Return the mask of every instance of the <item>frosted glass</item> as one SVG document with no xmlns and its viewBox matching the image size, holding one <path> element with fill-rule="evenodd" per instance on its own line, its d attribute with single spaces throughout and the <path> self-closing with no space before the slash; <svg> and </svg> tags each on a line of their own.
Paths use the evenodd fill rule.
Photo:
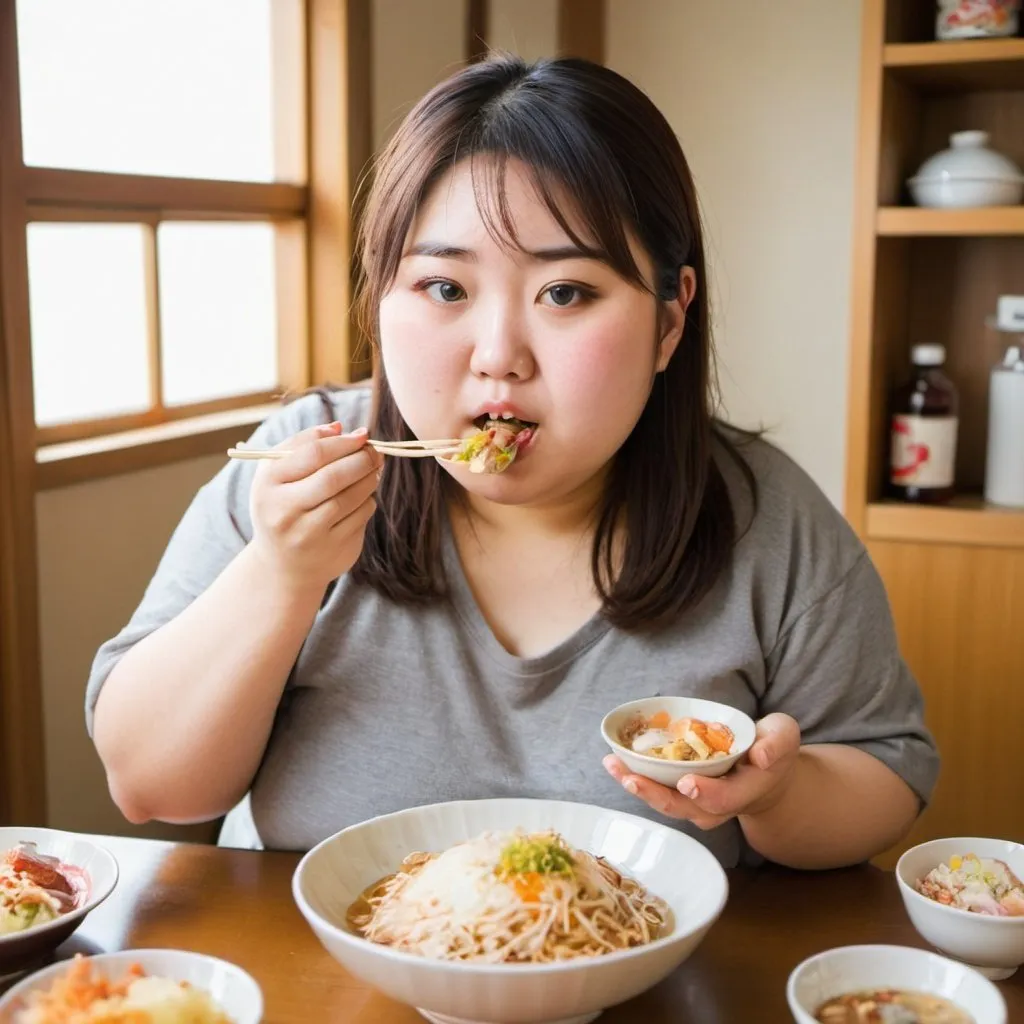
<svg viewBox="0 0 1024 1024">
<path fill-rule="evenodd" d="M 158 251 L 163 393 L 165 404 L 170 406 L 274 389 L 278 384 L 275 232 L 272 225 L 260 223 L 208 223 L 176 222 L 162 224 L 158 230 Z"/>
<path fill-rule="evenodd" d="M 143 411 L 149 407 L 145 265 L 145 227 L 138 224 L 30 223 L 27 232 L 31 341 L 36 422 L 42 426 Z"/>
<path fill-rule="evenodd" d="M 275 180 L 272 23 L 271 4 L 282 0 L 18 0 L 17 11 L 24 159 L 30 165 L 96 171 L 266 182 Z M 281 83 L 276 83 L 284 96 L 302 94 Z M 302 120 L 302 110 L 285 115 Z"/>
</svg>

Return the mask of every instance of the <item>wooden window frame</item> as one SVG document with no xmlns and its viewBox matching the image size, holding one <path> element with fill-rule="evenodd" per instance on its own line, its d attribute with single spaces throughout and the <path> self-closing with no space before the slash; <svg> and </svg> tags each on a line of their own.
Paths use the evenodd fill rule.
<svg viewBox="0 0 1024 1024">
<path fill-rule="evenodd" d="M 17 79 L 14 75 L 15 87 L 8 99 L 5 122 L 12 139 L 6 155 L 15 185 L 13 202 L 6 211 L 5 230 L 25 232 L 32 221 L 142 224 L 145 234 L 145 282 L 148 330 L 149 409 L 139 413 L 105 416 L 36 428 L 36 449 L 163 425 L 175 421 L 266 403 L 279 394 L 300 390 L 310 383 L 304 240 L 309 188 L 303 185 L 157 176 L 26 166 L 20 148 L 21 131 Z M 278 384 L 273 391 L 257 391 L 169 407 L 163 402 L 159 314 L 157 229 L 162 222 L 194 220 L 257 220 L 274 224 L 278 321 Z M 278 172 L 287 178 L 304 179 L 309 160 L 302 125 L 294 110 L 305 110 L 310 90 L 302 34 L 309 7 L 306 0 L 291 0 L 273 5 L 273 61 L 274 145 Z M 9 60 L 18 61 L 13 9 Z M 10 297 L 15 308 L 27 299 L 23 293 Z M 12 345 L 30 344 L 30 339 L 13 335 Z"/>
<path fill-rule="evenodd" d="M 269 413 L 266 393 L 193 407 L 189 416 L 166 415 L 161 423 L 119 420 L 117 432 L 89 438 L 42 434 L 53 443 L 40 447 L 33 406 L 26 231 L 30 218 L 134 221 L 152 225 L 162 219 L 256 219 L 305 225 L 280 257 L 304 269 L 306 285 L 288 316 L 307 325 L 305 346 L 289 346 L 281 374 L 296 384 L 351 380 L 353 360 L 351 338 L 352 195 L 371 150 L 369 0 L 305 0 L 306 185 L 227 182 L 26 167 L 22 159 L 15 0 L 0 0 L 0 824 L 46 825 L 47 811 L 39 639 L 35 492 L 221 451 Z"/>
</svg>

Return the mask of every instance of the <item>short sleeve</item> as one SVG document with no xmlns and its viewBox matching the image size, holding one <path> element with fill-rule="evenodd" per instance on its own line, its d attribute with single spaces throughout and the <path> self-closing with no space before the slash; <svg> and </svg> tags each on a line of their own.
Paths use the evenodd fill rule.
<svg viewBox="0 0 1024 1024">
<path fill-rule="evenodd" d="M 924 701 L 919 688 L 899 652 L 897 637 L 885 588 L 866 550 L 833 587 L 794 617 L 767 656 L 767 684 L 760 713 L 785 712 L 798 721 L 804 743 L 836 743 L 856 746 L 887 764 L 927 804 L 938 776 L 939 760 L 934 741 L 924 722 Z"/>
<path fill-rule="evenodd" d="M 87 730 L 92 737 L 94 710 L 104 682 L 127 650 L 177 616 L 216 579 L 253 536 L 249 506 L 249 493 L 258 462 L 230 461 L 197 492 L 171 537 L 155 573 L 130 620 L 117 635 L 105 642 L 95 655 L 87 685 L 85 706 Z M 368 393 L 355 390 L 334 395 L 310 395 L 284 406 L 257 428 L 247 442 L 254 447 L 271 447 L 315 423 L 330 422 L 332 411 L 348 430 L 365 424 L 369 404 Z"/>
</svg>

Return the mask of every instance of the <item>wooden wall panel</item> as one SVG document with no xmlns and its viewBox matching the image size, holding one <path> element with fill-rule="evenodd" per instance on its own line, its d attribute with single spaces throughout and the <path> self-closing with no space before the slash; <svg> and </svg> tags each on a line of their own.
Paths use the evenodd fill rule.
<svg viewBox="0 0 1024 1024">
<path fill-rule="evenodd" d="M 933 802 L 900 850 L 914 843 L 943 836 L 992 836 L 1024 842 L 1024 763 L 1021 759 L 1021 742 L 1024 737 L 1024 573 L 1024 550 L 872 541 L 870 552 L 885 582 L 894 614 L 903 654 L 925 693 L 928 726 L 934 731 L 943 759 L 941 776 Z"/>
</svg>

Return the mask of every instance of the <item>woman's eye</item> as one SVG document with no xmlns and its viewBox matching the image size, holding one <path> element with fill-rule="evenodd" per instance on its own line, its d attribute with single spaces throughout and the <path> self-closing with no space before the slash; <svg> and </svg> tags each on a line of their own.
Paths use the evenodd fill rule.
<svg viewBox="0 0 1024 1024">
<path fill-rule="evenodd" d="M 465 293 L 461 287 L 449 281 L 434 281 L 427 284 L 423 289 L 433 300 L 443 303 L 456 303 L 465 297 Z"/>
<path fill-rule="evenodd" d="M 562 283 L 552 285 L 545 290 L 544 295 L 551 306 L 562 308 L 568 307 L 593 297 L 593 294 L 580 286 L 571 284 Z"/>
</svg>

